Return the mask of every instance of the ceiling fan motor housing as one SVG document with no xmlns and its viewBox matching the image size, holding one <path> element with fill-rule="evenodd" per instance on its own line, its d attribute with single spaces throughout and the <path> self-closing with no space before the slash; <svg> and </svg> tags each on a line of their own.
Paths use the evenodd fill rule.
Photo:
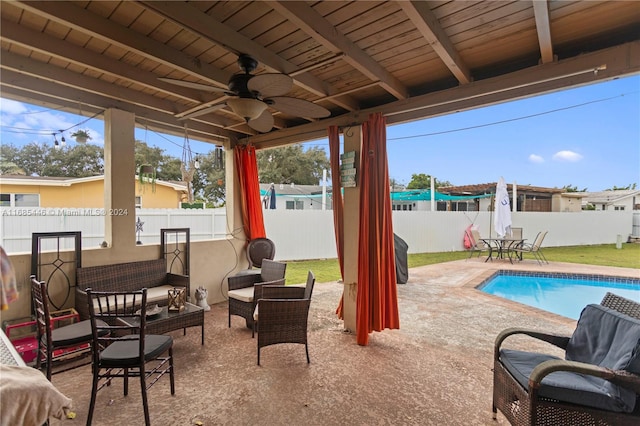
<svg viewBox="0 0 640 426">
<path fill-rule="evenodd" d="M 255 76 L 250 74 L 239 73 L 233 75 L 229 81 L 228 86 L 229 90 L 234 94 L 242 98 L 256 98 L 259 94 L 251 91 L 247 88 L 247 84 L 250 79 Z"/>
</svg>

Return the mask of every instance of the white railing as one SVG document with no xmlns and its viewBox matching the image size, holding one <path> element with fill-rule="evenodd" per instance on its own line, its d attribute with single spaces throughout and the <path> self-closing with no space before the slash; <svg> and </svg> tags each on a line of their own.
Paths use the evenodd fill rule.
<svg viewBox="0 0 640 426">
<path fill-rule="evenodd" d="M 523 237 L 532 242 L 538 231 L 549 230 L 544 242 L 544 246 L 560 246 L 606 244 L 616 243 L 619 234 L 625 242 L 640 223 L 640 212 L 622 211 L 583 211 L 574 213 L 539 213 L 519 212 L 513 213 L 513 227 L 523 227 Z M 264 214 L 266 233 L 276 244 L 276 258 L 282 260 L 336 258 L 332 211 L 312 210 L 265 210 Z M 394 232 L 408 243 L 410 253 L 457 251 L 464 250 L 463 243 L 464 230 L 472 223 L 478 227 L 481 235 L 488 237 L 495 234 L 490 223 L 492 216 L 491 212 L 459 212 L 393 211 Z M 0 243 L 8 253 L 29 253 L 31 249 L 31 233 L 39 232 L 82 231 L 82 247 L 98 247 L 104 239 L 104 220 L 102 216 L 78 215 L 13 215 L 10 208 L 1 208 Z M 180 209 L 137 209 L 136 214 L 144 224 L 140 237 L 142 244 L 158 244 L 160 240 L 160 228 L 190 227 L 192 241 L 224 238 L 228 234 L 225 208 L 200 210 Z"/>
</svg>

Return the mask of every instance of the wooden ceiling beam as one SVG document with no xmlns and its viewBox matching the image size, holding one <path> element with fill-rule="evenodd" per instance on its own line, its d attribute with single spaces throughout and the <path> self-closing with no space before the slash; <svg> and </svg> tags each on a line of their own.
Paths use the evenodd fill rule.
<svg viewBox="0 0 640 426">
<path fill-rule="evenodd" d="M 93 116 L 104 121 L 104 108 L 94 105 L 101 100 L 97 95 L 89 96 L 77 92 L 75 101 L 57 96 L 62 92 L 75 92 L 64 87 L 60 89 L 56 88 L 53 93 L 45 93 L 41 91 L 34 91 L 9 84 L 3 80 L 0 84 L 0 89 L 5 98 L 50 108 L 60 109 L 73 114 L 78 114 L 79 105 L 82 106 L 82 116 Z M 184 121 L 174 119 L 171 115 L 147 110 L 143 111 L 136 107 L 136 122 L 142 127 L 147 126 L 152 130 L 176 136 L 184 136 Z M 234 141 L 238 140 L 238 134 L 226 131 L 206 123 L 189 121 L 189 131 L 197 134 L 197 140 L 220 145 L 224 142 Z M 127 110 L 122 103 L 111 107 Z M 25 82 L 32 78 L 26 77 L 20 82 Z M 54 88 L 50 83 L 49 87 Z M 30 86 L 36 89 L 38 87 Z"/>
<path fill-rule="evenodd" d="M 554 58 L 552 41 L 550 27 L 550 22 L 548 4 L 547 0 L 533 0 L 533 5 L 536 27 L 540 49 L 541 55 L 541 62 L 546 63 L 553 62 Z"/>
<path fill-rule="evenodd" d="M 461 108 L 471 109 L 519 98 L 528 97 L 563 89 L 584 85 L 640 73 L 640 41 L 635 41 L 599 51 L 588 53 L 561 61 L 544 64 L 484 80 L 475 81 L 468 84 L 399 101 L 377 107 L 350 113 L 295 127 L 291 129 L 284 129 L 251 137 L 250 141 L 258 147 L 265 148 L 286 145 L 326 137 L 326 129 L 332 125 L 343 126 L 356 125 L 365 121 L 371 113 L 382 112 L 387 118 L 388 125 L 456 112 Z"/>
<path fill-rule="evenodd" d="M 403 10 L 416 28 L 427 41 L 432 48 L 462 85 L 472 81 L 472 76 L 470 71 L 458 53 L 450 39 L 441 26 L 438 20 L 431 10 L 429 2 L 421 1 L 397 1 L 398 4 Z"/>
<path fill-rule="evenodd" d="M 348 63 L 370 79 L 377 82 L 382 87 L 398 99 L 405 99 L 409 97 L 409 93 L 406 87 L 388 71 L 339 31 L 328 21 L 311 7 L 302 2 L 286 1 L 282 2 L 276 1 L 267 1 L 269 5 L 311 37 L 336 54 L 344 52 L 344 61 Z"/>
<path fill-rule="evenodd" d="M 155 74 L 140 69 L 112 59 L 108 57 L 62 40 L 50 37 L 41 32 L 36 32 L 18 24 L 2 19 L 0 23 L 0 39 L 4 40 L 29 49 L 88 68 L 95 71 L 109 75 L 116 79 L 125 78 L 154 90 L 159 90 L 190 102 L 199 103 L 209 102 L 214 99 L 205 97 L 201 91 L 181 87 L 160 81 Z"/>
<path fill-rule="evenodd" d="M 38 15 L 78 30 L 84 33 L 120 47 L 128 51 L 132 51 L 146 58 L 153 60 L 177 70 L 194 75 L 220 88 L 227 89 L 227 83 L 232 74 L 202 62 L 196 61 L 190 56 L 127 28 L 115 24 L 111 21 L 92 13 L 69 2 L 32 1 L 34 2 L 15 2 L 11 4 Z M 184 8 L 184 3 L 179 4 Z"/>
<path fill-rule="evenodd" d="M 298 71 L 298 67 L 252 40 L 237 32 L 227 25 L 204 13 L 195 7 L 187 3 L 166 1 L 139 1 L 141 5 L 184 29 L 214 42 L 237 55 L 241 53 L 249 54 L 265 66 L 277 72 L 288 74 Z M 340 94 L 325 82 L 308 73 L 294 75 L 294 83 L 317 96 L 323 97 Z M 349 110 L 358 109 L 357 101 L 344 96 L 330 99 L 335 104 Z"/>
</svg>

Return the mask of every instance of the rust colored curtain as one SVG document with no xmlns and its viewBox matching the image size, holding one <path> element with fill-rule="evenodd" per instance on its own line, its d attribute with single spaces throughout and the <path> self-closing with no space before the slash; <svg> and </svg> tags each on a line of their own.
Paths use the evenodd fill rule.
<svg viewBox="0 0 640 426">
<path fill-rule="evenodd" d="M 257 238 L 262 238 L 266 236 L 265 232 L 258 177 L 256 154 L 255 147 L 251 146 L 238 145 L 234 148 L 235 152 L 235 164 L 239 182 L 241 194 L 243 223 L 245 233 L 250 240 Z"/>
<path fill-rule="evenodd" d="M 379 113 L 369 115 L 369 120 L 363 124 L 363 139 L 360 176 L 360 217 L 359 238 L 358 281 L 356 308 L 356 321 L 357 341 L 358 345 L 367 345 L 370 332 L 386 329 L 399 329 L 399 318 L 395 269 L 395 257 L 386 145 L 386 119 Z"/>
<path fill-rule="evenodd" d="M 337 254 L 340 268 L 341 276 L 344 282 L 344 230 L 343 201 L 340 180 L 340 151 L 339 130 L 337 126 L 329 126 L 328 133 L 330 152 L 330 160 L 332 183 L 332 199 L 334 226 Z M 336 313 L 341 320 L 343 317 L 343 298 L 341 298 Z"/>
</svg>

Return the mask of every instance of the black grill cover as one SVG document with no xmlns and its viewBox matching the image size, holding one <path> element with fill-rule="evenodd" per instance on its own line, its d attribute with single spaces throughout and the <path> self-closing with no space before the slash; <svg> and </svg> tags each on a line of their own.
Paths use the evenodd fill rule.
<svg viewBox="0 0 640 426">
<path fill-rule="evenodd" d="M 408 279 L 408 264 L 407 260 L 408 244 L 404 240 L 394 233 L 395 256 L 396 268 L 396 275 L 397 283 L 402 284 L 407 283 Z"/>
</svg>

